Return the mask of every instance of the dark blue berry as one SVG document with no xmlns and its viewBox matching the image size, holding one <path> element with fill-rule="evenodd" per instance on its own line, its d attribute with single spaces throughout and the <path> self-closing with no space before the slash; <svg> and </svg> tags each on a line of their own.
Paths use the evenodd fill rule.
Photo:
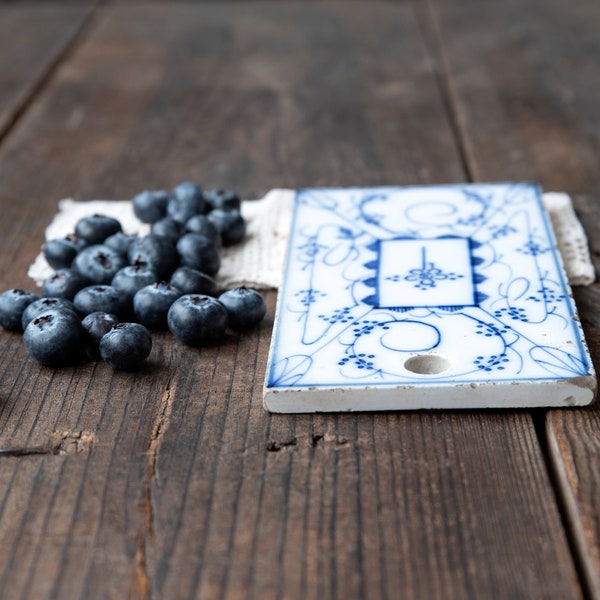
<svg viewBox="0 0 600 600">
<path fill-rule="evenodd" d="M 86 243 L 73 234 L 69 234 L 63 238 L 53 239 L 46 241 L 42 250 L 48 264 L 54 269 L 69 268 L 73 262 L 78 253 L 85 247 Z"/>
<path fill-rule="evenodd" d="M 26 350 L 33 358 L 47 366 L 58 367 L 76 364 L 88 356 L 87 351 L 87 341 L 85 331 L 78 317 L 72 312 L 59 309 L 49 309 L 35 317 L 27 326 L 24 331 L 23 340 Z"/>
<path fill-rule="evenodd" d="M 248 329 L 255 327 L 262 321 L 266 313 L 266 304 L 263 297 L 256 290 L 242 286 L 227 291 L 220 295 L 219 299 L 227 310 L 230 328 L 237 331 Z"/>
<path fill-rule="evenodd" d="M 77 315 L 77 310 L 72 301 L 63 298 L 43 297 L 33 302 L 27 306 L 23 312 L 21 322 L 22 328 L 24 331 L 28 324 L 39 315 L 49 310 L 63 310 Z"/>
<path fill-rule="evenodd" d="M 194 215 L 185 223 L 185 233 L 195 233 L 203 235 L 212 241 L 217 247 L 221 245 L 221 236 L 219 231 L 206 215 Z"/>
<path fill-rule="evenodd" d="M 129 235 L 122 232 L 118 232 L 108 237 L 103 243 L 104 245 L 109 247 L 125 258 L 127 257 L 129 248 L 132 242 L 136 240 L 138 236 L 134 234 Z"/>
<path fill-rule="evenodd" d="M 133 299 L 133 306 L 135 315 L 138 321 L 147 327 L 157 330 L 167 329 L 167 316 L 170 306 L 183 294 L 179 289 L 168 283 L 160 282 L 145 287 L 139 290 L 135 295 Z"/>
<path fill-rule="evenodd" d="M 226 330 L 228 321 L 227 311 L 221 302 L 214 298 L 206 295 L 188 294 L 181 297 L 173 303 L 168 313 L 168 325 L 171 332 L 186 344 L 195 346 L 212 344 L 221 340 Z"/>
<path fill-rule="evenodd" d="M 218 272 L 221 263 L 219 254 L 215 245 L 210 239 L 203 235 L 194 233 L 188 233 L 181 237 L 177 244 L 177 251 L 182 265 L 195 269 L 212 276 Z"/>
<path fill-rule="evenodd" d="M 236 210 L 231 210 L 215 209 L 207 215 L 208 219 L 212 222 L 220 233 L 223 246 L 230 246 L 238 243 L 243 240 L 246 233 L 246 223 L 240 212 Z"/>
<path fill-rule="evenodd" d="M 120 322 L 118 317 L 116 315 L 107 313 L 102 311 L 96 311 L 85 316 L 82 321 L 82 325 L 86 332 L 90 341 L 95 348 L 97 348 L 101 339 L 112 327 Z"/>
<path fill-rule="evenodd" d="M 139 290 L 146 286 L 156 282 L 158 278 L 155 272 L 144 264 L 126 266 L 116 273 L 111 283 L 112 286 L 119 290 L 131 300 Z"/>
<path fill-rule="evenodd" d="M 73 269 L 66 268 L 57 270 L 44 281 L 41 290 L 42 297 L 53 297 L 64 298 L 69 300 L 73 299 L 76 293 L 91 283 L 84 275 Z"/>
<path fill-rule="evenodd" d="M 228 210 L 240 210 L 241 206 L 241 202 L 237 194 L 230 190 L 224 189 L 217 189 L 215 190 L 209 190 L 204 192 L 204 196 L 209 210 L 219 209 Z"/>
<path fill-rule="evenodd" d="M 183 233 L 183 225 L 177 221 L 169 217 L 166 217 L 152 224 L 151 229 L 152 234 L 166 237 L 176 242 Z"/>
<path fill-rule="evenodd" d="M 185 223 L 192 215 L 205 213 L 205 200 L 201 188 L 195 184 L 188 182 L 184 182 L 177 185 L 172 191 L 167 206 L 167 215 L 180 223 Z"/>
<path fill-rule="evenodd" d="M 150 332 L 142 325 L 137 323 L 119 323 L 111 328 L 100 340 L 99 349 L 101 358 L 114 368 L 127 370 L 132 369 L 140 365 L 150 354 L 152 347 L 152 340 Z"/>
<path fill-rule="evenodd" d="M 173 274 L 171 278 L 170 283 L 181 290 L 183 294 L 199 294 L 212 296 L 216 296 L 218 290 L 217 285 L 214 279 L 208 275 L 197 270 L 187 267 L 179 267 Z"/>
<path fill-rule="evenodd" d="M 169 192 L 162 190 L 157 190 L 153 191 L 144 191 L 136 195 L 133 199 L 133 207 L 134 213 L 139 220 L 145 223 L 155 223 L 166 216 L 166 211 L 169 198 Z"/>
<path fill-rule="evenodd" d="M 108 285 L 94 285 L 84 288 L 75 295 L 73 302 L 75 307 L 80 314 L 85 315 L 99 311 L 117 315 L 121 320 L 125 320 L 131 316 L 132 309 L 130 299 L 123 293 L 112 286 Z"/>
<path fill-rule="evenodd" d="M 38 296 L 31 292 L 21 289 L 17 289 L 13 288 L 5 291 L 0 296 L 0 325 L 5 329 L 11 331 L 22 331 L 22 315 L 27 306 L 37 300 Z"/>
<path fill-rule="evenodd" d="M 130 247 L 128 255 L 130 264 L 144 264 L 148 267 L 156 272 L 157 276 L 160 280 L 165 280 L 169 279 L 172 273 L 177 268 L 179 262 L 177 253 L 174 243 L 169 239 L 163 236 L 151 234 L 142 237 L 133 242 Z"/>
<path fill-rule="evenodd" d="M 87 247 L 79 253 L 73 262 L 73 268 L 95 284 L 109 284 L 117 271 L 127 265 L 126 260 L 117 252 L 111 248 L 101 244 Z"/>
<path fill-rule="evenodd" d="M 95 214 L 93 215 L 84 217 L 77 222 L 75 228 L 75 235 L 90 244 L 101 244 L 108 237 L 122 230 L 120 222 L 115 218 L 104 215 Z"/>
</svg>

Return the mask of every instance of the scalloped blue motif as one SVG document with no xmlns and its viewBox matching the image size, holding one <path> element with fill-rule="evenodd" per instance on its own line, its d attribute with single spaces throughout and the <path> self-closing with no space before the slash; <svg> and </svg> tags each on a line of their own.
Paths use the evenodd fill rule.
<svg viewBox="0 0 600 600">
<path fill-rule="evenodd" d="M 593 372 L 553 236 L 541 200 L 540 189 L 532 184 L 472 184 L 462 185 L 301 190 L 297 192 L 284 279 L 281 291 L 266 381 L 266 388 L 341 387 L 409 384 L 415 386 L 449 382 L 459 384 L 568 379 Z M 449 359 L 442 372 L 416 372 L 409 367 L 412 356 L 440 355 Z"/>
</svg>

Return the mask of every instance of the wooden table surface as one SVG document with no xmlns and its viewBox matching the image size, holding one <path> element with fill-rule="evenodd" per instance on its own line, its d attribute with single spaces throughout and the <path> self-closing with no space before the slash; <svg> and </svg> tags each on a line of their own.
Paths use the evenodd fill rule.
<svg viewBox="0 0 600 600">
<path fill-rule="evenodd" d="M 575 409 L 297 415 L 270 415 L 262 409 L 262 385 L 277 295 L 269 291 L 267 319 L 257 332 L 229 336 L 220 346 L 199 350 L 184 347 L 167 334 L 155 334 L 152 358 L 138 373 L 122 373 L 100 363 L 59 370 L 41 367 L 26 355 L 19 335 L 0 331 L 0 599 L 371 598 L 600 598 L 600 423 L 598 407 Z M 253 199 L 276 187 L 427 184 L 447 182 L 533 180 L 549 190 L 569 192 L 589 237 L 594 261 L 600 265 L 600 4 L 596 0 L 479 2 L 475 0 L 200 2 L 0 2 L 0 288 L 33 287 L 26 274 L 61 197 L 126 199 L 143 189 L 170 187 L 184 179 L 208 187 L 232 187 Z M 600 290 L 596 285 L 574 291 L 593 357 L 600 358 Z"/>
</svg>

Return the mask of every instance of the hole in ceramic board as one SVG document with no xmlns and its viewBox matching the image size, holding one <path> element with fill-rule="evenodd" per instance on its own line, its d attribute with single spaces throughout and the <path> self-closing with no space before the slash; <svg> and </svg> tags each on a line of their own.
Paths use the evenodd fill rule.
<svg viewBox="0 0 600 600">
<path fill-rule="evenodd" d="M 448 369 L 451 365 L 450 361 L 441 356 L 433 354 L 422 354 L 410 358 L 404 363 L 404 367 L 413 373 L 426 375 L 429 374 L 438 374 Z"/>
</svg>

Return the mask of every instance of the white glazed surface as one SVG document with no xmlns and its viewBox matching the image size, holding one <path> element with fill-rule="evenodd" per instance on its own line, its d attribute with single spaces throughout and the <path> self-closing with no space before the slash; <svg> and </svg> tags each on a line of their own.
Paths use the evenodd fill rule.
<svg viewBox="0 0 600 600">
<path fill-rule="evenodd" d="M 297 194 L 286 267 L 280 294 L 265 387 L 265 406 L 272 411 L 291 412 L 441 408 L 560 406 L 587 404 L 594 398 L 595 377 L 553 233 L 537 187 L 529 184 L 476 184 L 404 188 L 338 189 L 301 190 Z"/>
</svg>

